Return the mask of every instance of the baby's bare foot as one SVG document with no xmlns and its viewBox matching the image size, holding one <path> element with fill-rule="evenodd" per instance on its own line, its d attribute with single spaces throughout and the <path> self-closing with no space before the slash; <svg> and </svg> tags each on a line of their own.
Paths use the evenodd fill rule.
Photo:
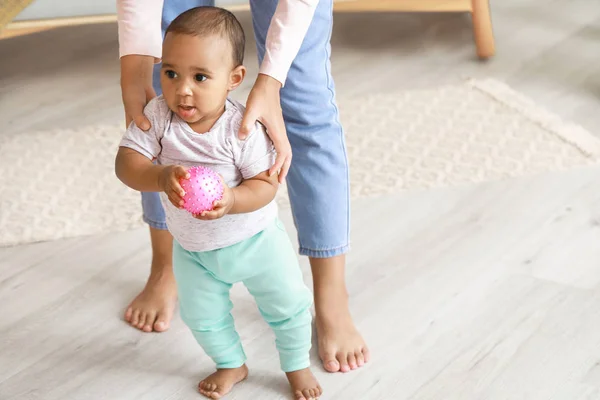
<svg viewBox="0 0 600 400">
<path fill-rule="evenodd" d="M 161 332 L 168 329 L 176 305 L 177 293 L 176 285 L 171 266 L 165 266 L 164 272 L 153 274 L 150 276 L 143 291 L 134 299 L 127 309 L 125 315 L 125 319 L 130 325 L 139 329 L 145 332 L 150 332 L 154 331 Z"/>
<path fill-rule="evenodd" d="M 199 392 L 205 396 L 212 399 L 219 399 L 229 392 L 230 392 L 234 385 L 246 379 L 248 373 L 248 369 L 246 365 L 242 365 L 241 367 L 237 368 L 223 369 L 219 369 L 215 372 L 200 382 L 198 386 Z"/>
<path fill-rule="evenodd" d="M 294 395 L 294 400 L 315 400 L 319 398 L 322 393 L 322 389 L 321 387 L 309 368 L 286 373 Z"/>
</svg>

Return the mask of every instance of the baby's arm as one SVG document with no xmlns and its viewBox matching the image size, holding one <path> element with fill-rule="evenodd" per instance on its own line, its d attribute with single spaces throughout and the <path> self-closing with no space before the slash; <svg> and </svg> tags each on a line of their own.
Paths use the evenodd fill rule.
<svg viewBox="0 0 600 400">
<path fill-rule="evenodd" d="M 254 129 L 243 142 L 236 139 L 232 144 L 234 148 L 234 154 L 236 165 L 240 172 L 243 179 L 241 184 L 232 190 L 235 201 L 229 213 L 236 214 L 253 212 L 267 206 L 274 198 L 278 188 L 278 174 L 269 175 L 268 171 L 273 165 L 277 155 L 272 142 L 266 133 L 263 126 L 257 123 Z"/>
<path fill-rule="evenodd" d="M 267 170 L 252 178 L 245 180 L 238 186 L 232 189 L 234 199 L 232 209 L 228 212 L 231 214 L 250 213 L 264 207 L 270 203 L 275 197 L 278 187 L 278 174 L 269 175 Z"/>
<path fill-rule="evenodd" d="M 273 201 L 279 186 L 277 173 L 269 176 L 268 172 L 275 160 L 276 154 L 274 146 L 261 125 L 256 124 L 255 130 L 243 141 L 239 141 L 236 134 L 232 146 L 236 166 L 242 174 L 242 182 L 236 187 L 230 188 L 223 182 L 224 191 L 222 199 L 214 203 L 212 211 L 208 211 L 196 216 L 200 219 L 216 219 L 228 214 L 238 214 L 254 212 L 266 206 Z"/>
<path fill-rule="evenodd" d="M 154 165 L 150 159 L 135 150 L 125 147 L 120 147 L 115 161 L 115 172 L 118 178 L 127 186 L 135 190 L 143 192 L 156 192 L 160 191 L 159 178 L 162 171 L 165 167 L 158 165 Z"/>
<path fill-rule="evenodd" d="M 118 178 L 126 185 L 135 190 L 145 192 L 157 192 L 162 191 L 166 192 L 170 200 L 177 208 L 183 204 L 183 190 L 179 183 L 179 178 L 185 178 L 189 175 L 184 167 L 175 165 L 168 166 L 156 165 L 151 161 L 157 158 L 162 150 L 160 142 L 164 128 L 164 122 L 168 117 L 168 108 L 162 98 L 155 98 L 145 107 L 144 114 L 151 122 L 152 128 L 147 132 L 143 131 L 133 123 L 128 128 L 121 141 L 115 162 L 115 172 Z"/>
<path fill-rule="evenodd" d="M 172 204 L 176 207 L 180 208 L 184 205 L 183 197 L 185 194 L 180 185 L 180 179 L 184 179 L 189 178 L 189 174 L 183 166 L 172 165 L 166 166 L 158 165 L 154 165 L 150 159 L 135 150 L 125 147 L 120 147 L 115 162 L 115 171 L 118 178 L 126 185 L 135 190 L 146 192 L 159 192 L 164 191 L 167 195 Z"/>
</svg>

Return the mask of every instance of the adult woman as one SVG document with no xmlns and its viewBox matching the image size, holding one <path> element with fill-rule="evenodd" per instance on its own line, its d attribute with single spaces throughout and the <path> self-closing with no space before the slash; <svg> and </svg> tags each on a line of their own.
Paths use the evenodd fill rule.
<svg viewBox="0 0 600 400">
<path fill-rule="evenodd" d="M 344 137 L 335 102 L 335 91 L 330 69 L 330 40 L 333 0 L 250 0 L 260 65 L 260 72 L 247 101 L 247 109 L 240 133 L 243 139 L 246 127 L 259 120 L 264 124 L 278 151 L 278 157 L 272 171 L 280 170 L 281 181 L 286 178 L 300 245 L 300 254 L 309 256 L 313 278 L 319 353 L 326 370 L 331 372 L 348 371 L 362 365 L 369 357 L 368 349 L 354 326 L 348 307 L 348 297 L 344 280 L 345 256 L 349 246 L 349 193 L 348 170 Z M 142 112 L 147 101 L 160 91 L 158 70 L 154 64 L 160 57 L 161 34 L 157 22 L 162 19 L 163 32 L 176 16 L 192 7 L 214 5 L 211 0 L 166 0 L 161 11 L 162 0 L 118 0 L 120 53 L 121 57 L 121 84 L 128 125 L 133 120 L 140 128 L 147 129 L 149 125 Z M 146 331 L 167 329 L 173 312 L 176 294 L 172 270 L 172 238 L 166 229 L 163 211 L 156 193 L 143 193 L 142 200 L 145 220 L 150 226 L 153 255 L 151 273 L 145 288 L 128 307 L 125 318 L 133 326 Z M 295 160 L 291 164 L 292 148 Z"/>
</svg>

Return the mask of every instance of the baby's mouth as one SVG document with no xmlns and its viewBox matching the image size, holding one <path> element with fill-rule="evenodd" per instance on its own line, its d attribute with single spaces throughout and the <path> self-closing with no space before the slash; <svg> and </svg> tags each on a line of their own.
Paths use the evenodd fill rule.
<svg viewBox="0 0 600 400">
<path fill-rule="evenodd" d="M 178 112 L 181 116 L 185 118 L 189 118 L 193 116 L 196 111 L 196 108 L 192 106 L 179 104 L 181 105 L 178 105 Z"/>
</svg>

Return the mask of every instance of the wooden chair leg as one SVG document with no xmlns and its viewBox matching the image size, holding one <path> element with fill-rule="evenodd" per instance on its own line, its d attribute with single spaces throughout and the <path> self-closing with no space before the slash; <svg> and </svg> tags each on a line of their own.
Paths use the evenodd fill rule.
<svg viewBox="0 0 600 400">
<path fill-rule="evenodd" d="M 495 55 L 495 48 L 490 9 L 489 0 L 472 0 L 472 12 L 473 26 L 478 58 L 485 59 Z"/>
</svg>

